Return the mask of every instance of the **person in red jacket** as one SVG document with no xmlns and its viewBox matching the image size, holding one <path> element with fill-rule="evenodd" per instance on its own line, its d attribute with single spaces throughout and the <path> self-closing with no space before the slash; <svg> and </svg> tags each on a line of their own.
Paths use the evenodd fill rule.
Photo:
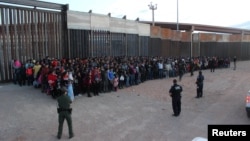
<svg viewBox="0 0 250 141">
<path fill-rule="evenodd" d="M 94 96 L 95 96 L 99 95 L 100 87 L 101 76 L 99 68 L 95 67 L 96 68 L 92 69 L 91 74 L 92 85 L 93 91 Z"/>
<path fill-rule="evenodd" d="M 85 85 L 88 97 L 92 97 L 91 92 L 92 85 L 92 81 L 91 77 L 92 79 L 91 72 L 91 71 L 87 73 L 84 79 L 84 85 Z"/>
<path fill-rule="evenodd" d="M 41 75 L 40 73 L 41 77 L 41 88 L 42 90 L 40 91 L 45 92 L 46 88 L 47 90 L 48 85 L 48 81 L 47 80 L 49 72 L 49 65 L 48 64 L 44 64 L 42 68 L 41 69 Z"/>
<path fill-rule="evenodd" d="M 32 66 L 29 66 L 26 70 L 26 75 L 28 86 L 31 85 L 32 85 L 33 79 L 33 70 Z"/>
<path fill-rule="evenodd" d="M 52 91 L 56 89 L 56 85 L 57 77 L 55 70 L 52 71 L 52 72 L 48 74 L 48 79 L 47 77 L 49 86 L 50 89 L 50 91 L 48 94 L 52 94 L 50 92 L 54 92 Z"/>
<path fill-rule="evenodd" d="M 58 66 L 58 60 L 57 59 L 53 59 L 51 63 L 52 67 L 54 68 Z"/>
</svg>

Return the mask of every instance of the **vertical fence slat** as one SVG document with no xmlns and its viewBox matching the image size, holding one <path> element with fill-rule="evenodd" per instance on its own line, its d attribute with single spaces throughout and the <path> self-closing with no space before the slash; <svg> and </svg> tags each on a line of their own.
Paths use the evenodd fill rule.
<svg viewBox="0 0 250 141">
<path fill-rule="evenodd" d="M 21 14 L 19 9 L 15 9 L 17 10 L 16 13 L 17 17 L 16 15 L 16 21 L 15 26 L 16 24 L 16 29 L 17 43 L 18 52 L 16 53 L 20 56 L 19 57 L 22 61 L 24 64 L 24 58 L 23 58 L 21 50 L 22 50 L 22 47 L 21 42 L 22 44 L 21 37 L 21 33 L 20 35 L 21 31 L 21 27 L 20 18 L 20 14 Z"/>
<path fill-rule="evenodd" d="M 49 34 L 48 38 L 49 44 L 49 48 L 50 56 L 52 56 L 53 58 L 54 55 L 52 50 L 54 49 L 52 49 L 53 47 L 52 41 L 53 43 L 52 34 L 53 34 L 52 30 L 53 26 L 52 21 L 51 14 L 50 12 L 48 16 L 49 20 L 49 27 L 48 25 L 49 29 L 49 33 L 48 36 Z"/>
<path fill-rule="evenodd" d="M 56 38 L 56 43 L 57 41 L 56 47 L 57 45 L 58 58 L 62 56 L 61 54 L 62 54 L 61 50 L 60 41 L 60 18 L 61 14 L 59 13 L 56 14 L 56 18 L 57 24 L 56 25 L 57 29 L 56 34 L 57 35 Z"/>
<path fill-rule="evenodd" d="M 38 50 L 38 58 L 41 59 L 42 59 L 43 55 L 42 48 L 42 24 L 41 19 L 42 15 L 41 17 L 41 12 L 37 12 L 37 32 L 38 40 L 37 38 Z"/>
<path fill-rule="evenodd" d="M 0 82 L 9 81 L 13 78 L 13 72 L 12 65 L 13 59 L 17 59 L 24 63 L 29 59 L 34 59 L 38 60 L 48 55 L 52 57 L 61 57 L 63 53 L 69 53 L 63 50 L 68 46 L 61 43 L 65 41 L 61 37 L 67 37 L 67 35 L 61 35 L 65 33 L 66 17 L 66 12 L 59 12 L 43 10 L 34 8 L 34 9 L 23 7 L 8 5 L 9 6 L 0 5 L 0 25 L 1 23 L 0 32 Z M 81 54 L 82 48 L 79 47 L 79 54 Z M 80 41 L 80 47 L 82 44 Z"/>
<path fill-rule="evenodd" d="M 4 72 L 3 68 L 4 64 L 4 57 L 3 46 L 4 48 L 3 43 L 3 28 L 0 27 L 0 82 L 4 80 Z M 3 17 L 2 9 L 4 8 L 0 8 L 0 16 L 1 16 L 0 20 L 0 24 L 3 25 L 2 15 Z"/>
<path fill-rule="evenodd" d="M 3 56 L 3 65 L 4 73 L 2 74 L 3 80 L 6 80 L 8 77 L 7 70 L 8 72 L 7 68 L 8 64 L 7 66 L 8 62 L 7 57 L 6 51 L 7 52 L 6 46 L 7 47 L 6 39 L 7 41 L 6 36 L 7 36 L 6 33 L 6 22 L 5 18 L 6 14 L 5 12 L 5 8 L 1 8 L 1 18 L 2 24 L 1 22 L 2 27 L 1 25 L 2 30 L 2 34 L 3 44 L 2 42 L 3 46 L 2 44 Z"/>
<path fill-rule="evenodd" d="M 43 33 L 44 31 L 43 35 L 44 33 L 43 38 L 43 44 L 44 44 L 43 48 L 44 52 L 44 56 L 48 56 L 48 42 L 47 41 L 48 39 L 47 34 L 48 36 L 47 23 L 47 12 L 44 13 L 44 17 L 43 22 L 44 20 L 43 25 Z"/>
<path fill-rule="evenodd" d="M 57 44 L 57 25 L 56 16 L 57 15 L 53 14 L 53 23 L 54 29 L 53 27 L 54 31 L 53 36 L 53 42 L 54 40 L 53 44 L 54 42 L 55 54 L 56 58 L 59 58 L 59 50 Z"/>
<path fill-rule="evenodd" d="M 24 30 L 25 23 L 24 22 L 24 17 L 23 13 L 24 15 L 24 10 L 19 10 L 19 22 L 20 30 L 19 32 L 20 36 L 19 34 L 20 38 L 20 44 L 21 46 L 20 53 L 24 61 L 25 60 L 26 62 L 27 58 L 27 54 L 25 52 L 26 50 L 26 46 L 24 44 L 25 40 L 24 39 L 25 35 Z"/>
<path fill-rule="evenodd" d="M 11 51 L 12 50 L 11 45 L 10 27 L 10 11 L 9 13 L 10 9 L 9 8 L 5 8 L 5 19 L 6 23 L 5 21 L 6 37 L 6 54 L 7 54 L 6 58 L 6 62 L 5 66 L 7 70 L 6 72 L 7 76 L 7 79 L 11 78 L 13 72 L 10 65 L 11 60 L 12 56 Z"/>
<path fill-rule="evenodd" d="M 22 10 L 22 16 L 21 14 L 22 24 L 21 22 L 22 26 L 22 36 L 23 42 L 22 40 L 23 44 L 22 43 L 23 47 L 23 51 L 25 55 L 25 59 L 28 60 L 29 59 L 27 51 L 27 36 L 26 38 L 27 34 L 26 35 L 27 31 L 27 27 L 26 20 L 27 22 L 26 10 Z"/>
<path fill-rule="evenodd" d="M 24 14 L 23 12 L 24 16 L 24 24 L 23 22 L 24 26 L 24 39 L 25 53 L 27 57 L 27 59 L 31 59 L 31 57 L 29 53 L 29 23 L 28 25 L 29 19 L 29 14 L 27 10 L 24 10 Z"/>
<path fill-rule="evenodd" d="M 8 24 L 9 28 L 9 35 L 10 39 L 9 37 L 10 41 L 10 49 L 11 47 L 10 51 L 11 53 L 10 56 L 11 54 L 10 58 L 18 59 L 15 54 L 16 51 L 14 47 L 14 31 L 13 27 L 14 29 L 13 18 L 13 9 L 9 9 L 9 26 Z"/>
<path fill-rule="evenodd" d="M 28 32 L 27 36 L 28 48 L 28 52 L 31 59 L 34 59 L 34 54 L 33 50 L 34 50 L 32 47 L 32 37 L 33 39 L 32 32 L 32 28 L 33 22 L 32 18 L 33 20 L 32 15 L 32 11 L 28 10 L 27 12 L 28 16 L 27 14 L 28 18 L 27 25 L 28 25 L 27 32 Z"/>
<path fill-rule="evenodd" d="M 31 44 L 30 49 L 32 49 L 32 58 L 36 59 L 37 55 L 36 57 L 36 47 L 34 41 L 35 43 L 35 21 L 34 17 L 35 15 L 35 11 L 30 11 L 31 13 Z"/>
</svg>

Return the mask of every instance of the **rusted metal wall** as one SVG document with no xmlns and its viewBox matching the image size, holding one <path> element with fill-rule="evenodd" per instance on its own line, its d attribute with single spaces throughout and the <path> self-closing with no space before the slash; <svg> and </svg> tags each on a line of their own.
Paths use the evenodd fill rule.
<svg viewBox="0 0 250 141">
<path fill-rule="evenodd" d="M 146 24 L 141 24 L 136 21 L 131 21 L 124 19 L 119 19 L 107 16 L 79 12 L 59 11 L 52 11 L 10 6 L 0 6 L 0 67 L 0 81 L 12 80 L 12 75 L 11 60 L 18 59 L 24 62 L 28 59 L 40 59 L 46 56 L 50 56 L 54 58 L 69 57 L 82 57 L 115 56 L 163 56 L 167 57 L 178 56 L 208 56 L 231 57 L 235 56 L 242 60 L 250 60 L 250 36 L 242 34 L 231 35 L 225 34 L 201 33 L 181 32 L 155 26 L 150 27 Z"/>
<path fill-rule="evenodd" d="M 240 60 L 249 60 L 250 58 L 250 48 L 249 50 L 250 44 L 250 40 L 249 35 L 238 35 L 240 34 L 232 35 L 226 34 L 206 33 L 198 33 L 193 35 L 193 42 L 192 47 L 193 53 L 197 56 L 213 56 L 229 58 L 233 58 L 233 56 L 238 56 L 236 57 Z"/>
<path fill-rule="evenodd" d="M 73 29 L 68 31 L 69 35 L 69 56 L 72 57 L 87 57 L 91 54 L 88 53 L 90 52 L 88 47 L 90 43 L 90 36 L 91 32 L 87 30 L 77 30 Z"/>
<path fill-rule="evenodd" d="M 222 42 L 202 42 L 200 43 L 200 47 L 201 53 L 200 51 L 200 56 L 214 56 L 223 57 L 227 58 L 228 57 L 232 58 L 234 56 L 238 56 L 237 58 L 241 60 L 245 60 L 244 57 L 247 58 L 246 55 L 243 55 L 242 51 L 246 54 L 250 55 L 248 52 L 245 52 L 241 50 L 244 48 L 240 46 L 242 46 L 241 44 L 243 43 L 239 42 L 228 42 L 230 43 Z M 244 49 L 245 50 L 248 48 Z"/>
<path fill-rule="evenodd" d="M 162 42 L 160 38 L 150 38 L 149 49 L 149 56 L 159 56 L 161 54 L 161 50 Z"/>
<path fill-rule="evenodd" d="M 241 59 L 244 60 L 250 60 L 250 43 L 248 42 L 242 42 L 241 45 Z"/>
<path fill-rule="evenodd" d="M 187 57 L 191 56 L 195 57 L 200 56 L 208 56 L 227 57 L 231 58 L 236 55 L 239 60 L 250 60 L 250 35 L 237 34 L 233 35 L 227 34 L 205 33 L 193 33 L 188 31 L 182 32 L 175 31 L 168 29 L 155 26 L 156 27 L 151 27 L 151 36 L 149 47 L 149 55 L 152 56 L 167 56 L 165 57 L 178 56 Z"/>
<path fill-rule="evenodd" d="M 109 56 L 144 56 L 148 55 L 149 49 L 150 25 L 148 24 L 139 23 L 138 21 L 116 18 L 109 15 L 104 15 L 92 13 L 87 13 L 75 11 L 68 11 L 67 13 L 68 19 L 67 24 L 69 33 L 69 48 L 68 52 L 70 52 L 70 57 L 84 57 L 84 56 L 88 57 Z M 80 31 L 84 32 L 89 31 L 89 34 L 81 34 L 80 37 L 75 37 L 77 33 L 75 33 Z M 83 47 L 85 49 L 79 49 Z"/>
<path fill-rule="evenodd" d="M 65 35 L 64 28 L 66 27 L 65 21 L 66 19 L 63 12 L 51 11 L 34 9 L 28 8 L 0 5 L 0 17 L 1 15 L 0 24 L 0 63 L 0 81 L 7 81 L 12 79 L 12 70 L 11 63 L 13 59 L 17 59 L 24 63 L 28 59 L 34 59 L 38 60 L 46 56 L 58 57 L 62 57 L 62 54 L 65 54 L 63 47 L 65 39 Z"/>
<path fill-rule="evenodd" d="M 149 39 L 151 39 L 147 36 L 139 36 L 139 55 L 142 56 L 148 56 L 149 52 Z"/>
<path fill-rule="evenodd" d="M 127 37 L 127 56 L 138 56 L 139 54 L 139 36 L 134 34 L 128 34 L 126 35 Z"/>
<path fill-rule="evenodd" d="M 68 29 L 69 35 L 69 51 L 70 57 L 81 57 L 79 58 L 88 57 L 113 56 L 147 56 L 149 51 L 148 52 L 149 37 L 145 36 L 140 36 L 135 34 L 113 33 L 108 32 L 110 31 L 96 30 L 91 31 L 89 30 L 84 30 L 70 29 L 69 31 Z"/>
<path fill-rule="evenodd" d="M 149 55 L 152 56 L 162 56 L 169 57 L 180 56 L 185 57 L 190 56 L 191 50 L 191 32 L 185 32 L 175 31 L 165 28 L 163 28 L 155 26 L 156 27 L 151 27 L 151 42 L 149 47 L 151 51 L 150 51 Z"/>
<path fill-rule="evenodd" d="M 149 47 L 149 54 L 147 55 L 152 56 L 158 56 L 162 55 L 162 50 L 163 50 L 162 46 L 164 43 L 163 41 L 162 43 L 161 32 L 162 29 L 160 27 L 156 26 L 151 26 L 150 29 L 151 30 L 150 33 L 151 33 Z"/>
</svg>

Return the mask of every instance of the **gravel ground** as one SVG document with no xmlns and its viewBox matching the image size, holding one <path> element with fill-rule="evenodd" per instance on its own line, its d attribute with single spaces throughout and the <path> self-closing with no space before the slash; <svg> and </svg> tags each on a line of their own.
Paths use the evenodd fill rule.
<svg viewBox="0 0 250 141">
<path fill-rule="evenodd" d="M 250 61 L 242 61 L 237 63 L 237 71 L 230 68 L 216 69 L 213 73 L 208 70 L 202 71 L 205 77 L 204 88 L 204 97 L 200 99 L 196 99 L 196 87 L 195 82 L 198 72 L 191 77 L 189 73 L 184 75 L 182 82 L 177 82 L 183 86 L 182 101 L 182 111 L 180 117 L 172 117 L 171 99 L 168 93 L 170 86 L 171 88 L 173 78 L 166 78 L 158 80 L 150 80 L 139 85 L 121 89 L 116 92 L 104 93 L 99 96 L 89 98 L 84 95 L 76 97 L 72 106 L 73 110 L 72 117 L 75 136 L 71 141 L 191 141 L 195 136 L 207 137 L 207 124 L 249 124 L 250 122 L 246 115 L 245 108 L 245 94 L 250 88 Z M 58 119 L 56 109 L 56 101 L 44 94 L 39 90 L 29 86 L 20 87 L 13 84 L 0 84 L 0 121 L 0 141 L 52 141 L 57 140 L 56 138 L 58 123 Z M 68 140 L 68 129 L 65 121 L 64 126 L 63 135 L 61 140 Z"/>
</svg>

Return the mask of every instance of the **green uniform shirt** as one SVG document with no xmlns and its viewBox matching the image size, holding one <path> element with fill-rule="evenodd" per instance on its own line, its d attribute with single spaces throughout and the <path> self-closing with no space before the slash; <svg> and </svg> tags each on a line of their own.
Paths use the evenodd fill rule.
<svg viewBox="0 0 250 141">
<path fill-rule="evenodd" d="M 66 94 L 63 95 L 59 97 L 58 96 L 58 100 L 57 98 L 59 108 L 65 109 L 69 109 L 70 107 L 70 105 L 72 102 L 68 95 L 64 95 Z"/>
</svg>

